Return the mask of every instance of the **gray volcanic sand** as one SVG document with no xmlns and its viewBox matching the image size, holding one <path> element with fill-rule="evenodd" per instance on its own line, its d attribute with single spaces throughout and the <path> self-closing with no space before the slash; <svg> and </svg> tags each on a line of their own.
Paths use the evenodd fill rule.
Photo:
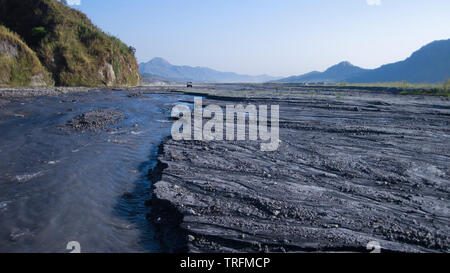
<svg viewBox="0 0 450 273">
<path fill-rule="evenodd" d="M 162 241 L 177 251 L 204 252 L 219 252 L 370 251 L 365 248 L 370 241 L 378 241 L 382 251 L 409 252 L 448 252 L 450 229 L 449 197 L 450 167 L 450 105 L 447 98 L 397 95 L 392 92 L 299 87 L 295 88 L 278 85 L 266 88 L 251 86 L 247 88 L 220 86 L 204 90 L 193 90 L 191 94 L 211 94 L 204 104 L 256 104 L 280 104 L 280 148 L 273 152 L 262 152 L 257 141 L 214 141 L 210 142 L 166 140 L 160 148 L 159 164 L 151 174 L 154 184 L 151 220 L 157 224 Z"/>
<path fill-rule="evenodd" d="M 181 93 L 207 96 L 203 104 L 263 104 L 280 106 L 280 148 L 273 152 L 260 152 L 260 143 L 255 141 L 216 141 L 212 142 L 167 140 L 160 146 L 158 166 L 148 173 L 154 188 L 147 219 L 157 224 L 157 235 L 164 250 L 199 252 L 291 252 L 314 251 L 349 251 L 368 252 L 366 245 L 374 240 L 379 243 L 382 251 L 415 252 L 449 252 L 449 237 L 450 111 L 449 98 L 399 95 L 397 89 L 370 88 L 302 87 L 289 84 L 241 85 L 217 85 L 203 85 L 198 89 L 184 89 Z M 93 91 L 86 88 L 48 88 L 20 89 L 0 89 L 0 109 L 5 112 L 0 121 L 12 116 L 26 118 L 27 112 L 9 112 L 9 104 L 33 103 L 40 96 L 62 96 L 60 107 L 71 104 L 69 113 L 85 100 L 81 92 Z M 56 127 L 81 130 L 101 130 L 123 122 L 123 112 L 116 110 L 109 105 L 97 105 L 73 116 L 68 122 Z M 123 97 L 139 99 L 148 94 L 168 94 L 180 87 L 132 87 Z M 0 208 L 4 214 L 9 203 L 2 202 Z M 119 165 L 122 156 L 109 158 Z M 146 195 L 138 195 L 137 200 L 151 198 Z M 68 130 L 69 135 L 77 136 L 76 130 Z M 108 172 L 94 172 L 93 175 L 108 175 Z M 63 96 L 68 93 L 81 94 L 74 96 Z M 164 111 L 171 110 L 164 105 Z M 42 177 L 35 179 L 48 180 Z"/>
</svg>

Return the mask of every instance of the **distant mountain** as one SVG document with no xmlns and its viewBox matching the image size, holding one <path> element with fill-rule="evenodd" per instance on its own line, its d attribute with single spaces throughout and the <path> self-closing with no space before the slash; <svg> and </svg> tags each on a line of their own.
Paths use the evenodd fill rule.
<svg viewBox="0 0 450 273">
<path fill-rule="evenodd" d="M 234 83 L 238 82 L 255 83 L 271 81 L 278 79 L 267 75 L 252 76 L 248 75 L 242 75 L 230 72 L 221 72 L 209 68 L 203 67 L 179 66 L 173 65 L 162 58 L 154 58 L 148 62 L 140 64 L 140 71 L 144 78 L 149 77 L 153 78 L 160 77 L 161 79 L 168 80 L 175 82 L 184 82 L 188 81 L 218 83 Z"/>
<path fill-rule="evenodd" d="M 352 65 L 348 62 L 343 62 L 331 67 L 324 72 L 319 72 L 315 71 L 303 75 L 290 77 L 278 80 L 278 82 L 340 82 L 361 83 L 406 81 L 412 83 L 430 83 L 443 82 L 450 77 L 450 39 L 446 40 L 435 41 L 425 46 L 413 53 L 410 57 L 403 61 L 385 65 L 375 69 L 365 69 Z"/>
<path fill-rule="evenodd" d="M 333 66 L 329 68 L 323 72 L 319 72 L 315 71 L 305 74 L 298 76 L 294 76 L 279 80 L 279 82 L 340 82 L 346 80 L 346 79 L 364 72 L 368 70 L 352 65 L 351 63 L 345 61 Z"/>
<path fill-rule="evenodd" d="M 373 70 L 370 70 L 364 73 L 351 77 L 346 81 L 351 82 L 365 83 L 372 82 L 382 82 L 405 81 L 412 83 L 431 83 L 442 82 L 450 77 L 450 39 L 446 40 L 435 41 L 425 46 L 413 53 L 410 57 L 403 61 L 385 65 Z"/>
</svg>

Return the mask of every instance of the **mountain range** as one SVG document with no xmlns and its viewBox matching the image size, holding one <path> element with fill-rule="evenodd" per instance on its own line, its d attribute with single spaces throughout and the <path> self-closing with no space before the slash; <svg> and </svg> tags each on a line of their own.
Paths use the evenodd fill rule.
<svg viewBox="0 0 450 273">
<path fill-rule="evenodd" d="M 411 56 L 404 60 L 396 63 L 387 64 L 375 69 L 365 69 L 355 66 L 348 62 L 342 62 L 329 68 L 323 72 L 314 71 L 306 74 L 281 79 L 277 82 L 303 82 L 307 83 L 314 82 L 323 82 L 332 83 L 339 82 L 360 83 L 391 82 L 406 81 L 412 83 L 435 83 L 444 81 L 450 77 L 450 39 L 431 42 L 415 52 Z"/>
<path fill-rule="evenodd" d="M 159 57 L 157 57 L 145 63 L 140 63 L 139 68 L 144 80 L 148 82 L 153 81 L 157 79 L 161 81 L 182 82 L 191 81 L 198 82 L 221 83 L 236 83 L 240 82 L 244 83 L 259 83 L 276 80 L 280 78 L 263 75 L 254 76 L 248 75 L 243 75 L 231 72 L 221 72 L 210 68 L 204 67 L 181 66 L 173 65 L 164 59 Z"/>
<path fill-rule="evenodd" d="M 450 39 L 431 42 L 418 50 L 405 60 L 381 66 L 375 69 L 366 69 L 353 65 L 347 61 L 342 62 L 331 67 L 323 72 L 315 71 L 305 74 L 297 76 L 293 76 L 281 79 L 266 75 L 253 76 L 249 75 L 242 75 L 231 72 L 221 72 L 205 67 L 178 66 L 171 64 L 162 58 L 155 58 L 146 63 L 142 63 L 138 66 L 145 81 L 150 82 L 154 81 L 167 82 L 184 82 L 188 81 L 218 83 L 237 83 L 286 82 L 300 82 L 309 83 L 314 82 L 335 83 L 339 82 L 358 83 L 393 82 L 405 81 L 412 83 L 432 83 L 443 82 L 450 77 Z"/>
</svg>

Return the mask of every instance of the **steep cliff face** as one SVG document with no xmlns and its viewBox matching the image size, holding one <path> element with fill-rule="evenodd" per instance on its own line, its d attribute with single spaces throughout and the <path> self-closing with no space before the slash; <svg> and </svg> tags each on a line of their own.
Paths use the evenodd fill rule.
<svg viewBox="0 0 450 273">
<path fill-rule="evenodd" d="M 134 49 L 124 44 L 120 40 L 105 33 L 93 24 L 86 15 L 55 0 L 0 0 L 0 24 L 4 25 L 21 36 L 26 44 L 34 51 L 44 67 L 51 73 L 56 85 L 65 86 L 134 86 L 140 83 L 140 77 L 138 65 L 134 56 Z"/>
<path fill-rule="evenodd" d="M 50 74 L 46 71 L 33 51 L 22 41 L 18 35 L 10 31 L 5 27 L 0 25 L 0 86 L 44 86 L 53 85 L 53 81 Z"/>
</svg>

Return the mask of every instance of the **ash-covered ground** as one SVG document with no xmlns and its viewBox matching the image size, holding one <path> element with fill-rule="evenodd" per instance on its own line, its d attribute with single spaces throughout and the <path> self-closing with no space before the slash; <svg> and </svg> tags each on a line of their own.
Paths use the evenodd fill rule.
<svg viewBox="0 0 450 273">
<path fill-rule="evenodd" d="M 214 86 L 188 92 L 207 96 L 203 104 L 229 104 L 280 105 L 280 147 L 275 152 L 262 152 L 257 141 L 176 141 L 168 138 L 161 146 L 158 167 L 150 174 L 154 181 L 151 218 L 159 227 L 159 234 L 166 246 L 176 251 L 205 252 L 291 252 L 314 251 L 348 251 L 367 252 L 367 244 L 374 241 L 380 244 L 382 252 L 449 252 L 450 227 L 449 199 L 450 173 L 450 105 L 448 98 L 398 95 L 396 90 L 297 87 L 289 85 L 236 86 Z"/>
</svg>

